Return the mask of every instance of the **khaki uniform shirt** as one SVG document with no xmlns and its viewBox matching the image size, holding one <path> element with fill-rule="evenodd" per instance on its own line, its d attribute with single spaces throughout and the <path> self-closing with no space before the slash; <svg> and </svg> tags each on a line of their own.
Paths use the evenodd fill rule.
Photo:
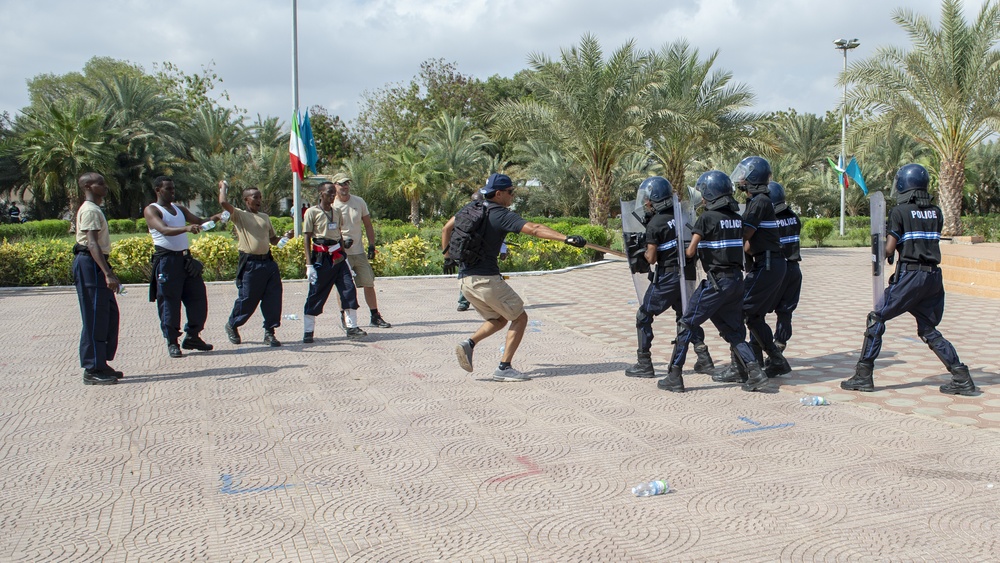
<svg viewBox="0 0 1000 563">
<path fill-rule="evenodd" d="M 276 235 L 268 215 L 262 212 L 254 213 L 240 209 L 235 209 L 231 216 L 231 220 L 235 228 L 238 244 L 238 250 L 242 253 L 260 255 L 267 254 L 270 250 L 270 242 Z"/>
<path fill-rule="evenodd" d="M 350 199 L 346 203 L 336 199 L 334 200 L 333 207 L 342 213 L 345 232 L 346 236 L 350 237 L 355 242 L 351 248 L 346 250 L 348 255 L 366 254 L 366 246 L 362 244 L 362 238 L 363 224 L 362 217 L 369 215 L 369 210 L 364 200 L 356 195 L 351 195 Z M 374 241 L 367 241 L 370 244 Z"/>
<path fill-rule="evenodd" d="M 343 217 L 341 211 L 334 207 L 327 213 L 320 206 L 314 206 L 307 209 L 303 219 L 302 228 L 303 232 L 310 233 L 313 238 L 320 238 L 334 240 L 339 240 L 342 238 L 343 224 Z"/>
<path fill-rule="evenodd" d="M 76 218 L 76 242 L 81 245 L 86 246 L 88 242 L 87 231 L 98 231 L 97 236 L 97 241 L 102 253 L 108 255 L 111 249 L 111 244 L 108 224 L 103 212 L 98 205 L 91 201 L 84 201 L 78 211 Z"/>
</svg>

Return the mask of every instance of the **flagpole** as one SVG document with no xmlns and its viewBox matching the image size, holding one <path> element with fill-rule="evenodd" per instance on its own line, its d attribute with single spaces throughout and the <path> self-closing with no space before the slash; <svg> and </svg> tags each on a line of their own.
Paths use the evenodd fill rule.
<svg viewBox="0 0 1000 563">
<path fill-rule="evenodd" d="M 842 113 L 842 138 L 840 158 L 840 166 L 846 169 L 846 116 L 847 82 L 846 78 L 847 68 L 847 52 L 861 45 L 856 38 L 851 40 L 839 39 L 834 41 L 835 49 L 842 50 L 844 59 L 844 83 Z M 839 228 L 840 236 L 843 237 L 845 233 L 845 195 L 846 189 L 842 171 L 839 175 L 838 182 L 840 186 L 840 221 Z"/>
<path fill-rule="evenodd" d="M 292 0 L 292 79 L 293 113 L 294 119 L 298 118 L 299 103 L 298 82 L 298 61 L 297 38 L 297 0 Z M 293 208 L 292 213 L 293 217 L 294 231 L 296 235 L 301 235 L 301 225 L 302 217 L 300 212 L 301 188 L 301 183 L 298 175 L 293 169 L 292 173 L 293 183 Z M 289 134 L 295 134 L 295 128 L 293 124 L 292 130 Z"/>
</svg>

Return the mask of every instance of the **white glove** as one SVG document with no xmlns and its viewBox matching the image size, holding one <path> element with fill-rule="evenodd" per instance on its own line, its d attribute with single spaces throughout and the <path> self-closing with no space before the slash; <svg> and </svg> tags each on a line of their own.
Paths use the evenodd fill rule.
<svg viewBox="0 0 1000 563">
<path fill-rule="evenodd" d="M 306 271 L 308 281 L 311 285 L 315 285 L 318 280 L 318 272 L 317 272 L 314 264 L 308 264 L 307 267 L 307 273 Z"/>
</svg>

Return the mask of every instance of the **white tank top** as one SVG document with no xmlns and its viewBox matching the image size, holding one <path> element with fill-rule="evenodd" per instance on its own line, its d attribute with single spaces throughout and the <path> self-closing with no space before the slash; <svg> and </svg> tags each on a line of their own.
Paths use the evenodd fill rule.
<svg viewBox="0 0 1000 563">
<path fill-rule="evenodd" d="M 178 235 L 166 236 L 152 228 L 148 228 L 152 237 L 154 245 L 172 251 L 182 251 L 189 248 L 187 233 L 182 233 Z M 187 222 L 182 212 L 176 205 L 170 204 L 175 214 L 171 215 L 164 207 L 154 202 L 152 204 L 160 210 L 164 223 L 169 227 L 184 227 Z"/>
</svg>

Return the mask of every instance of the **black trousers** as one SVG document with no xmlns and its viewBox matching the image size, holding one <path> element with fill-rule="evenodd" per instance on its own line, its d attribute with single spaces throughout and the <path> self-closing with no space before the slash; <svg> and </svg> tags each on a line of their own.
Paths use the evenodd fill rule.
<svg viewBox="0 0 1000 563">
<path fill-rule="evenodd" d="M 792 326 L 792 315 L 798 304 L 800 297 L 802 281 L 802 276 L 799 261 L 787 261 L 786 270 L 779 293 L 779 297 L 774 309 L 776 316 L 776 321 L 773 340 L 787 343 L 791 338 L 793 333 Z"/>
<path fill-rule="evenodd" d="M 780 251 L 771 254 L 769 268 L 765 258 L 761 256 L 756 258 L 753 267 L 746 275 L 743 302 L 743 316 L 755 350 L 755 356 L 760 361 L 758 350 L 773 351 L 774 347 L 774 337 L 771 329 L 765 319 L 766 315 L 773 310 L 779 298 L 783 280 L 786 270 L 786 262 Z"/>
<path fill-rule="evenodd" d="M 280 320 L 283 290 L 279 268 L 276 262 L 272 260 L 247 260 L 241 269 L 235 281 L 238 291 L 238 295 L 229 318 L 229 324 L 233 327 L 239 327 L 245 324 L 256 310 L 259 304 L 263 318 L 263 329 L 268 330 L 280 326 Z"/>
<path fill-rule="evenodd" d="M 702 280 L 690 299 L 687 313 L 682 316 L 682 326 L 677 338 L 670 365 L 683 367 L 689 344 L 694 340 L 695 332 L 694 327 L 699 327 L 708 319 L 719 330 L 722 337 L 738 355 L 744 364 L 755 361 L 753 352 L 746 340 L 746 329 L 743 322 L 742 305 L 744 290 L 744 280 L 741 272 L 734 272 L 730 275 L 714 277 L 716 283 L 712 284 L 710 280 Z"/>
<path fill-rule="evenodd" d="M 333 287 L 337 287 L 342 310 L 358 309 L 357 290 L 346 259 L 334 265 L 328 253 L 317 253 L 313 261 L 318 277 L 316 284 L 310 284 L 303 314 L 317 316 L 322 314 L 324 307 Z"/>
<path fill-rule="evenodd" d="M 115 295 L 107 286 L 106 278 L 94 259 L 89 253 L 77 253 L 74 258 L 72 268 L 82 319 L 82 327 L 79 346 L 81 367 L 88 370 L 102 370 L 108 368 L 108 361 L 113 360 L 118 347 L 120 314 Z"/>
<path fill-rule="evenodd" d="M 204 328 L 207 317 L 208 307 L 206 287 L 201 275 L 193 276 L 188 275 L 185 269 L 185 256 L 173 255 L 160 256 L 152 273 L 156 281 L 156 299 L 162 334 L 170 342 L 176 341 L 181 333 L 181 305 L 183 304 L 187 317 L 187 322 L 184 327 L 184 332 L 194 336 L 199 334 Z"/>
<path fill-rule="evenodd" d="M 675 321 L 680 322 L 682 315 L 683 305 L 681 301 L 680 285 L 681 281 L 679 273 L 666 271 L 655 278 L 653 283 L 648 286 L 636 317 L 638 348 L 638 353 L 649 353 L 654 336 L 652 326 L 655 317 L 661 314 L 671 307 L 675 312 Z M 692 344 L 699 344 L 704 341 L 704 330 L 699 326 L 692 326 Z"/>
</svg>

